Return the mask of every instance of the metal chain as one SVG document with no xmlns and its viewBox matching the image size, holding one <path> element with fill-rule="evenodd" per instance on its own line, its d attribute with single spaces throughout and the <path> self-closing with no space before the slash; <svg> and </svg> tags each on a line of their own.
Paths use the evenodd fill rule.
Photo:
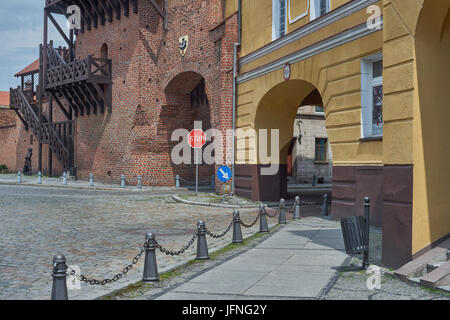
<svg viewBox="0 0 450 320">
<path fill-rule="evenodd" d="M 309 201 L 311 202 L 305 201 L 301 201 L 301 203 L 299 204 L 309 206 L 315 205 L 319 205 L 323 203 L 322 201 Z"/>
<path fill-rule="evenodd" d="M 245 224 L 241 219 L 241 225 L 246 228 L 250 228 L 254 226 L 257 223 L 260 216 L 260 214 L 259 212 L 255 219 L 251 224 Z"/>
<path fill-rule="evenodd" d="M 142 247 L 140 252 L 133 258 L 132 262 L 125 267 L 122 271 L 111 278 L 107 278 L 102 280 L 95 279 L 93 278 L 89 278 L 84 275 L 80 274 L 76 274 L 76 271 L 67 266 L 67 271 L 70 275 L 75 276 L 82 282 L 87 283 L 91 285 L 101 285 L 103 286 L 110 283 L 115 282 L 122 278 L 124 276 L 138 263 L 144 252 L 146 247 L 148 246 L 149 241 L 146 241 Z"/>
<path fill-rule="evenodd" d="M 232 226 L 233 226 L 234 221 L 232 221 L 227 228 L 222 234 L 215 234 L 211 232 L 206 229 L 206 234 L 213 238 L 218 239 L 223 237 L 230 231 Z"/>
<path fill-rule="evenodd" d="M 155 244 L 157 249 L 158 249 L 163 253 L 167 255 L 173 256 L 177 256 L 182 254 L 191 247 L 197 237 L 197 234 L 194 234 L 190 241 L 189 240 L 188 244 L 178 251 L 172 251 L 167 249 L 163 247 L 155 240 Z"/>
<path fill-rule="evenodd" d="M 280 212 L 280 208 L 277 208 L 277 212 L 276 213 L 272 215 L 266 212 L 266 215 L 269 217 L 273 218 L 277 216 Z"/>
<path fill-rule="evenodd" d="M 301 201 L 300 204 L 302 206 L 306 206 L 321 205 L 322 203 L 322 201 Z M 296 207 L 295 201 L 292 207 L 293 208 L 287 209 L 287 212 L 292 213 L 295 209 L 295 205 Z"/>
</svg>

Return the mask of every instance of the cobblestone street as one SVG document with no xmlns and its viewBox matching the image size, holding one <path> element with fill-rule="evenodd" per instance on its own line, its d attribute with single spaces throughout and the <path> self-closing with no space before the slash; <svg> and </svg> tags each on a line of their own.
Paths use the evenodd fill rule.
<svg viewBox="0 0 450 320">
<path fill-rule="evenodd" d="M 228 226 L 232 218 L 232 209 L 222 208 L 190 206 L 173 202 L 171 197 L 173 191 L 162 190 L 149 193 L 122 191 L 106 191 L 3 185 L 0 188 L 0 243 L 0 299 L 49 299 L 51 291 L 51 261 L 54 254 L 65 254 L 68 265 L 80 266 L 82 274 L 97 278 L 112 277 L 130 263 L 136 254 L 140 251 L 146 232 L 153 232 L 161 245 L 173 250 L 178 250 L 189 241 L 196 228 L 197 221 L 203 219 L 211 232 L 220 233 Z M 69 290 L 69 299 L 89 299 L 96 298 L 139 280 L 142 276 L 143 258 L 134 270 L 114 284 L 98 287 L 82 284 L 80 290 Z M 196 246 L 194 244 L 183 256 L 169 257 L 157 252 L 158 266 L 161 270 L 169 266 L 185 260 L 194 255 Z M 207 238 L 210 250 L 222 247 L 230 243 L 231 233 L 220 239 Z M 242 210 L 241 217 L 245 222 L 253 221 L 257 213 L 255 209 Z M 249 229 L 242 229 L 245 237 L 258 231 L 259 224 Z M 277 220 L 269 218 L 269 225 L 273 226 Z"/>
</svg>

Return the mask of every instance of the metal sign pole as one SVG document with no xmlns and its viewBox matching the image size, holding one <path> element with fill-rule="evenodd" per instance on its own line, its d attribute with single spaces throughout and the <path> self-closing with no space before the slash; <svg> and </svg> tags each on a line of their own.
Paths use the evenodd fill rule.
<svg viewBox="0 0 450 320">
<path fill-rule="evenodd" d="M 199 161 L 198 156 L 198 151 L 199 149 L 198 148 L 194 149 L 196 150 L 196 194 L 198 194 L 198 165 Z"/>
</svg>

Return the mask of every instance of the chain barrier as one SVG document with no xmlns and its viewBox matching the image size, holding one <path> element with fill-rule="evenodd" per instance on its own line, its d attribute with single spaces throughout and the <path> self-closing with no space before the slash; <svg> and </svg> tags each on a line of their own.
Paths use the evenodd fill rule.
<svg viewBox="0 0 450 320">
<path fill-rule="evenodd" d="M 215 234 L 211 232 L 206 229 L 206 234 L 211 237 L 217 239 L 224 237 L 231 229 L 233 225 L 234 221 L 232 221 L 227 228 L 222 234 Z"/>
<path fill-rule="evenodd" d="M 251 224 L 245 224 L 241 219 L 241 225 L 246 228 L 250 228 L 254 226 L 258 221 L 260 217 L 261 214 L 259 212 L 255 219 Z"/>
<path fill-rule="evenodd" d="M 277 212 L 274 214 L 269 214 L 266 210 L 266 215 L 271 218 L 273 218 L 277 216 L 280 212 L 280 208 L 277 208 Z"/>
<path fill-rule="evenodd" d="M 155 240 L 155 247 L 161 251 L 163 253 L 167 255 L 173 256 L 177 256 L 182 254 L 192 246 L 192 245 L 195 241 L 197 237 L 197 234 L 194 234 L 188 244 L 178 251 L 172 251 L 167 249 L 163 247 Z"/>
<path fill-rule="evenodd" d="M 92 285 L 99 285 L 103 286 L 117 281 L 127 274 L 138 263 L 145 251 L 145 249 L 149 246 L 150 238 L 142 246 L 140 251 L 122 271 L 111 278 L 106 278 L 101 280 L 88 277 L 82 274 L 77 274 L 75 270 L 66 265 L 67 270 L 65 274 L 77 277 L 79 281 Z M 155 248 L 159 249 L 164 254 L 172 256 L 177 256 L 186 252 L 194 243 L 198 236 L 195 233 L 187 244 L 178 251 L 172 251 L 165 248 L 155 240 Z M 211 237 L 217 239 L 224 237 L 231 229 L 234 223 L 233 219 L 224 232 L 220 234 L 216 234 L 207 230 L 206 228 L 206 234 Z M 261 215 L 260 211 L 254 221 L 250 224 L 246 224 L 241 220 L 240 222 L 243 227 L 250 228 L 254 226 L 258 221 Z M 313 201 L 309 202 L 301 200 L 300 205 L 318 205 L 322 203 L 318 201 Z M 280 211 L 279 206 L 275 214 L 270 214 L 266 212 L 266 216 L 273 218 L 279 215 Z M 293 207 L 287 211 L 289 212 L 295 209 L 296 204 L 294 203 Z M 187 181 L 181 178 L 180 178 L 182 181 Z"/>
<path fill-rule="evenodd" d="M 77 277 L 78 280 L 82 282 L 87 283 L 91 285 L 99 285 L 103 286 L 117 281 L 127 274 L 139 261 L 150 241 L 146 241 L 142 247 L 140 252 L 133 259 L 130 264 L 127 265 L 121 272 L 117 274 L 113 277 L 100 280 L 93 278 L 89 278 L 84 275 L 75 273 L 77 272 L 66 265 L 67 271 L 69 275 Z"/>
</svg>

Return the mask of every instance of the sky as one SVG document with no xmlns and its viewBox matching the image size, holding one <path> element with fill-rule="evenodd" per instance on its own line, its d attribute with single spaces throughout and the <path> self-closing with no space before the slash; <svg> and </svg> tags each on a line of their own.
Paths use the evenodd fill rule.
<svg viewBox="0 0 450 320">
<path fill-rule="evenodd" d="M 0 0 L 0 91 L 9 91 L 9 87 L 17 87 L 21 82 L 13 76 L 39 57 L 39 45 L 43 40 L 43 11 L 45 0 Z M 55 46 L 64 45 L 64 42 L 49 21 L 49 26 L 52 26 L 49 30 L 49 40 L 54 40 Z M 65 31 L 67 29 L 65 19 L 63 16 L 53 15 Z"/>
</svg>

